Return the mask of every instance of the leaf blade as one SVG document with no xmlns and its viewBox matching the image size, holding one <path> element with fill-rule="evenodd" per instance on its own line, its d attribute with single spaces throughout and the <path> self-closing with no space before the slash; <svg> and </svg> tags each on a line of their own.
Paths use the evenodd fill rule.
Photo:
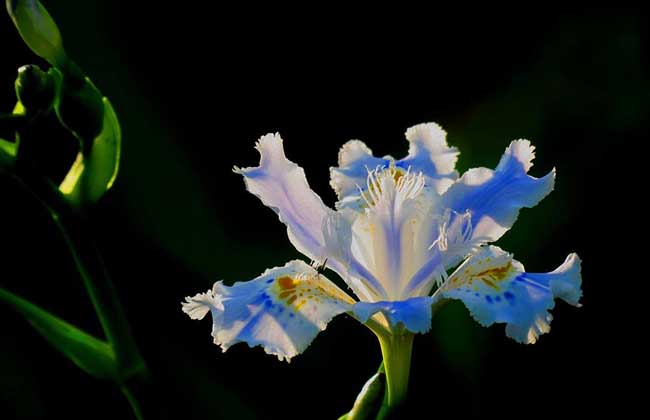
<svg viewBox="0 0 650 420">
<path fill-rule="evenodd" d="M 119 380 L 116 359 L 109 344 L 85 332 L 32 303 L 0 287 L 0 300 L 8 305 L 19 314 L 23 315 L 38 332 L 56 349 L 63 354 L 85 372 L 99 379 L 106 379 Z"/>
<path fill-rule="evenodd" d="M 369 420 L 377 418 L 383 407 L 385 392 L 385 388 L 386 380 L 383 362 L 376 373 L 368 379 L 362 388 L 355 401 L 351 410 L 337 420 Z"/>
</svg>

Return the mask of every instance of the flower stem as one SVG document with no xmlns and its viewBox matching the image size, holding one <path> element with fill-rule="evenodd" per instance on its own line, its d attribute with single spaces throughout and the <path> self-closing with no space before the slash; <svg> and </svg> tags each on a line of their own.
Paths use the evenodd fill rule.
<svg viewBox="0 0 650 420">
<path fill-rule="evenodd" d="M 127 399 L 137 420 L 143 419 L 141 406 L 139 402 L 142 398 L 134 395 L 132 388 L 134 381 L 139 381 L 145 384 L 148 378 L 148 371 L 134 339 L 126 316 L 106 270 L 100 253 L 85 227 L 83 215 L 70 206 L 55 187 L 47 179 L 25 172 L 20 174 L 8 173 L 22 187 L 49 213 L 66 243 L 85 286 L 105 334 L 117 360 L 120 377 L 117 384 Z"/>
<path fill-rule="evenodd" d="M 120 386 L 123 394 L 124 394 L 129 403 L 131 408 L 134 415 L 137 420 L 143 420 L 144 418 L 141 411 L 138 401 L 127 385 Z"/>
<path fill-rule="evenodd" d="M 414 335 L 406 331 L 401 332 L 395 332 L 391 334 L 378 336 L 381 348 L 387 384 L 384 403 L 387 412 L 404 402 L 407 394 L 409 376 L 413 341 Z"/>
<path fill-rule="evenodd" d="M 146 375 L 147 370 L 143 359 L 138 349 L 131 331 L 129 323 L 104 265 L 103 260 L 93 240 L 88 234 L 88 230 L 84 223 L 84 216 L 69 205 L 59 192 L 57 188 L 44 178 L 26 171 L 9 174 L 46 209 L 63 237 L 73 258 L 76 267 L 84 284 L 108 341 L 115 353 L 122 378 L 125 380 L 134 375 Z"/>
</svg>

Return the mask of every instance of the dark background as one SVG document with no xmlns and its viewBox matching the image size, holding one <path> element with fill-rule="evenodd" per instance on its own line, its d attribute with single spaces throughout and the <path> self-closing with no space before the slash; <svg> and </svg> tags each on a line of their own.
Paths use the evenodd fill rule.
<svg viewBox="0 0 650 420">
<path fill-rule="evenodd" d="M 604 10 L 552 13 L 471 9 L 454 15 L 427 9 L 397 11 L 377 6 L 360 11 L 319 7 L 225 9 L 193 2 L 44 2 L 61 28 L 67 52 L 111 100 L 121 120 L 124 136 L 123 163 L 117 184 L 94 211 L 92 228 L 153 376 L 155 403 L 171 418 L 316 418 L 331 419 L 345 412 L 380 361 L 379 349 L 371 333 L 346 316 L 335 319 L 306 352 L 288 364 L 240 344 L 224 354 L 210 342 L 210 321 L 193 322 L 179 310 L 182 297 L 205 290 L 217 279 L 246 280 L 298 256 L 274 213 L 245 191 L 241 178 L 231 172 L 232 165 L 251 166 L 259 159 L 253 145 L 259 135 L 278 130 L 283 136 L 288 157 L 305 168 L 311 187 L 331 206 L 335 197 L 328 184 L 328 168 L 336 163 L 338 149 L 348 138 L 361 138 L 379 155 L 403 156 L 408 148 L 402 132 L 413 124 L 433 120 L 447 129 L 449 142 L 462 150 L 458 168 L 494 167 L 510 140 L 529 137 L 538 148 L 533 175 L 543 175 L 555 165 L 558 175 L 555 191 L 536 208 L 523 211 L 515 227 L 498 243 L 535 272 L 551 271 L 573 250 L 583 258 L 583 309 L 557 302 L 552 331 L 533 346 L 522 346 L 505 337 L 502 324 L 485 330 L 473 322 L 462 305 L 450 305 L 435 318 L 433 333 L 415 339 L 409 410 L 424 419 L 443 415 L 520 417 L 558 415 L 624 414 L 640 390 L 630 380 L 640 374 L 643 327 L 635 327 L 630 296 L 638 293 L 645 276 L 623 274 L 643 252 L 618 236 L 623 230 L 641 236 L 644 180 L 633 175 L 630 162 L 647 138 L 649 96 L 648 33 L 645 15 L 636 11 Z M 82 416 L 97 419 L 132 418 L 126 401 L 112 385 L 90 378 L 54 350 L 19 316 L 0 306 L 0 418 L 53 418 Z M 2 273 L 0 284 L 99 336 L 101 331 L 63 241 L 46 215 L 9 178 L 1 177 Z M 9 112 L 14 105 L 13 82 L 18 66 L 32 62 L 47 67 L 23 45 L 7 15 L 0 15 L 0 112 Z M 52 135 L 52 171 L 61 176 L 75 154 L 71 140 Z"/>
</svg>

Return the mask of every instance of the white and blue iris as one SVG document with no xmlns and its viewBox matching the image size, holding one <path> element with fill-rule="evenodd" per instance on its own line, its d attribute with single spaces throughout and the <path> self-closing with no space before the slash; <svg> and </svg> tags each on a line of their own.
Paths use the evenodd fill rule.
<svg viewBox="0 0 650 420">
<path fill-rule="evenodd" d="M 509 145 L 495 169 L 475 168 L 458 177 L 455 166 L 459 151 L 447 144 L 445 131 L 434 123 L 410 127 L 406 133 L 410 151 L 404 159 L 376 158 L 365 144 L 357 140 L 348 141 L 341 149 L 337 167 L 331 168 L 331 183 L 338 196 L 335 209 L 327 207 L 308 185 L 303 169 L 286 158 L 281 137 L 275 133 L 262 136 L 257 145 L 261 158 L 259 166 L 234 170 L 244 177 L 247 189 L 275 211 L 286 226 L 289 238 L 298 251 L 314 261 L 323 262 L 343 279 L 353 294 L 346 293 L 313 267 L 298 259 L 268 270 L 253 280 L 228 286 L 218 281 L 211 290 L 187 299 L 182 308 L 192 319 L 201 319 L 210 311 L 213 318 L 213 338 L 224 350 L 238 342 L 261 346 L 269 353 L 287 360 L 303 351 L 335 315 L 348 313 L 375 331 L 423 333 L 430 329 L 433 307 L 452 298 L 462 301 L 476 320 L 484 326 L 505 322 L 507 336 L 523 343 L 534 343 L 540 334 L 548 332 L 555 297 L 577 306 L 581 295 L 580 261 L 576 254 L 569 255 L 564 263 L 550 273 L 529 273 L 509 254 L 490 243 L 499 239 L 514 223 L 521 208 L 534 206 L 553 190 L 555 171 L 539 178 L 528 175 L 535 150 L 528 140 L 516 140 Z"/>
</svg>

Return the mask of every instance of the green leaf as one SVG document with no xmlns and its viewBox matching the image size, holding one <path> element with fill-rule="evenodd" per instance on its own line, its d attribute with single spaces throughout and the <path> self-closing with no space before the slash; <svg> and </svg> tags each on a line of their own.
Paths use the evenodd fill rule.
<svg viewBox="0 0 650 420">
<path fill-rule="evenodd" d="M 360 420 L 375 419 L 380 411 L 384 400 L 386 378 L 382 362 L 378 371 L 365 383 L 357 397 L 351 410 L 346 414 L 340 417 L 339 420 Z"/>
<path fill-rule="evenodd" d="M 11 168 L 15 160 L 17 150 L 16 143 L 5 140 L 0 138 L 0 170 L 7 169 Z"/>
<path fill-rule="evenodd" d="M 90 335 L 41 308 L 23 299 L 4 289 L 0 288 L 0 301 L 4 302 L 26 318 L 32 325 L 48 342 L 85 372 L 96 378 L 118 380 L 118 369 L 114 354 L 109 344 Z"/>
<path fill-rule="evenodd" d="M 49 72 L 57 79 L 58 96 L 54 106 L 60 122 L 78 138 L 84 156 L 88 155 L 93 146 L 95 138 L 102 133 L 105 114 L 104 98 L 100 91 L 74 62 L 69 59 L 64 67 L 51 69 Z"/>
<path fill-rule="evenodd" d="M 0 139 L 0 152 L 4 153 L 9 156 L 13 157 L 17 156 L 16 155 L 17 150 L 16 143 L 12 142 L 2 139 Z"/>
<path fill-rule="evenodd" d="M 95 138 L 90 152 L 86 157 L 80 152 L 70 170 L 58 189 L 67 196 L 69 200 L 78 205 L 85 205 L 97 202 L 112 186 L 116 178 L 119 168 L 121 149 L 121 130 L 119 122 L 111 104 L 107 98 L 103 98 L 104 110 L 103 128 L 99 136 Z"/>
<path fill-rule="evenodd" d="M 37 0 L 6 0 L 6 7 L 9 14 L 24 41 L 33 52 L 47 61 L 52 65 L 59 66 L 64 64 L 67 59 L 63 47 L 60 32 L 55 22 L 41 3 Z"/>
</svg>

